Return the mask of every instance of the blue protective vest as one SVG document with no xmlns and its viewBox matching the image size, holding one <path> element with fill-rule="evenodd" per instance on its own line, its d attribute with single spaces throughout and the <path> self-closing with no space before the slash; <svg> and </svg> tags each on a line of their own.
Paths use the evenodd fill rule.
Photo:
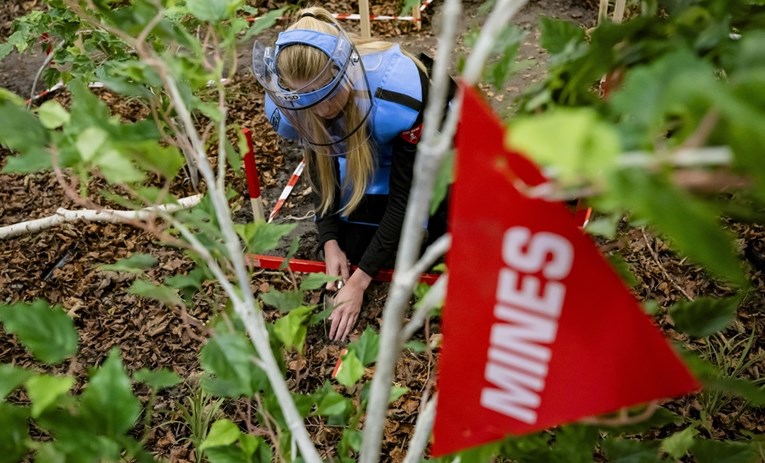
<svg viewBox="0 0 765 463">
<path fill-rule="evenodd" d="M 373 179 L 366 189 L 366 194 L 385 195 L 389 194 L 389 179 L 391 171 L 393 141 L 400 133 L 411 129 L 418 117 L 420 111 L 404 104 L 387 99 L 383 96 L 386 91 L 404 95 L 422 103 L 422 85 L 419 70 L 414 62 L 402 52 L 397 43 L 386 50 L 361 56 L 373 99 L 372 112 L 368 123 L 376 165 Z M 268 120 L 280 136 L 290 139 L 299 139 L 299 134 L 284 116 L 280 112 L 272 100 L 266 95 L 265 107 Z M 345 178 L 346 172 L 346 156 L 339 156 L 341 185 Z"/>
</svg>

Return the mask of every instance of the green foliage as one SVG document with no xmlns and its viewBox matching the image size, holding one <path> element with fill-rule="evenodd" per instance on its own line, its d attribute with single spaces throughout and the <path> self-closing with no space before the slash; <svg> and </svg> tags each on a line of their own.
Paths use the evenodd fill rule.
<svg viewBox="0 0 765 463">
<path fill-rule="evenodd" d="M 658 455 L 661 442 L 657 441 L 642 441 L 627 439 L 619 439 L 609 438 L 604 441 L 603 448 L 608 458 L 608 462 L 621 463 L 654 463 L 659 460 Z"/>
<path fill-rule="evenodd" d="M 647 219 L 670 238 L 679 251 L 702 264 L 716 275 L 736 284 L 745 285 L 747 280 L 742 271 L 741 264 L 734 251 L 731 237 L 719 225 L 713 211 L 705 204 L 659 178 L 649 176 L 636 170 L 622 171 L 612 179 L 611 184 L 615 198 L 627 207 L 633 210 L 637 216 Z M 715 243 L 715 246 L 703 246 L 702 243 Z"/>
<path fill-rule="evenodd" d="M 265 293 L 260 293 L 258 296 L 264 303 L 277 309 L 282 312 L 288 312 L 302 305 L 304 297 L 303 292 L 299 290 L 280 291 L 278 290 L 272 289 Z"/>
<path fill-rule="evenodd" d="M 150 255 L 146 254 L 134 254 L 129 257 L 121 260 L 113 264 L 109 264 L 100 266 L 99 269 L 109 271 L 134 273 L 139 274 L 156 264 L 156 259 Z"/>
<path fill-rule="evenodd" d="M 74 384 L 74 379 L 70 377 L 55 376 L 47 375 L 37 375 L 28 379 L 26 383 L 27 392 L 32 403 L 31 412 L 31 417 L 37 418 L 49 407 L 55 403 L 60 396 L 68 392 Z"/>
<path fill-rule="evenodd" d="M 752 463 L 760 461 L 761 456 L 752 445 L 742 442 L 726 441 L 696 440 L 691 450 L 691 452 L 698 463 Z"/>
<path fill-rule="evenodd" d="M 506 145 L 527 155 L 542 165 L 553 165 L 562 183 L 569 182 L 582 178 L 597 178 L 608 174 L 613 168 L 620 149 L 619 139 L 615 131 L 610 125 L 603 122 L 595 111 L 590 109 L 563 109 L 531 118 L 519 119 L 513 122 L 506 138 Z M 557 137 L 550 137 L 549 133 L 556 133 Z"/>
<path fill-rule="evenodd" d="M 0 364 L 0 399 L 3 400 L 14 390 L 25 382 L 32 374 L 32 372 L 16 366 L 8 364 Z"/>
<path fill-rule="evenodd" d="M 178 384 L 183 380 L 175 373 L 167 369 L 151 370 L 143 368 L 134 373 L 133 378 L 135 382 L 147 384 L 154 390 L 158 390 L 172 387 Z"/>
<path fill-rule="evenodd" d="M 663 440 L 660 447 L 662 451 L 668 454 L 675 459 L 679 459 L 685 456 L 694 443 L 694 437 L 697 432 L 694 428 L 689 426 L 683 430 L 675 433 Z"/>
<path fill-rule="evenodd" d="M 251 396 L 263 388 L 266 380 L 264 372 L 255 365 L 256 354 L 252 345 L 244 335 L 239 333 L 221 333 L 210 339 L 205 345 L 200 353 L 200 363 L 206 372 L 212 376 L 205 379 L 202 384 L 204 389 L 218 396 L 229 397 Z"/>
<path fill-rule="evenodd" d="M 155 300 L 170 306 L 183 305 L 183 301 L 174 289 L 163 285 L 157 285 L 145 280 L 140 279 L 134 281 L 129 290 L 133 294 Z"/>
<path fill-rule="evenodd" d="M 705 337 L 720 331 L 725 328 L 735 319 L 741 297 L 731 297 L 722 299 L 706 298 L 700 298 L 693 301 L 684 301 L 678 303 L 670 309 L 670 315 L 674 321 L 677 329 L 690 335 L 698 337 Z"/>
<path fill-rule="evenodd" d="M 339 280 L 339 277 L 327 275 L 322 273 L 310 273 L 302 280 L 299 287 L 300 291 L 309 291 L 318 289 L 330 282 Z"/>
<path fill-rule="evenodd" d="M 74 355 L 77 349 L 78 337 L 72 321 L 60 307 L 50 307 L 44 300 L 38 300 L 33 303 L 18 303 L 7 305 L 0 305 L 0 321 L 7 332 L 15 334 L 30 352 L 41 361 L 51 364 L 57 364 Z"/>
<path fill-rule="evenodd" d="M 276 321 L 274 328 L 274 332 L 278 338 L 286 347 L 295 349 L 299 352 L 303 351 L 305 341 L 307 333 L 307 324 L 311 314 L 316 306 L 300 306 L 290 311 L 288 314 Z"/>
<path fill-rule="evenodd" d="M 376 360 L 380 347 L 380 335 L 371 328 L 367 328 L 358 339 L 350 343 L 347 348 L 349 352 L 353 352 L 363 366 L 369 366 Z"/>
<path fill-rule="evenodd" d="M 364 373 L 364 366 L 354 352 L 349 350 L 347 353 L 342 356 L 342 362 L 337 374 L 336 378 L 339 383 L 347 387 L 350 387 L 354 385 L 360 380 Z"/>
<path fill-rule="evenodd" d="M 278 245 L 282 237 L 288 234 L 295 228 L 296 224 L 276 224 L 259 221 L 243 224 L 236 224 L 237 233 L 241 236 L 245 243 L 246 251 L 256 254 L 261 254 L 274 248 Z"/>
</svg>

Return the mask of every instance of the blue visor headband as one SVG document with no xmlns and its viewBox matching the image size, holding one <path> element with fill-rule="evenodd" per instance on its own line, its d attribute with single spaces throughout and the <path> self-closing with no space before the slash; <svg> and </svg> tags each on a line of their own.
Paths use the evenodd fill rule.
<svg viewBox="0 0 765 463">
<path fill-rule="evenodd" d="M 285 109 L 306 109 L 316 105 L 332 95 L 342 81 L 346 70 L 354 55 L 354 47 L 345 34 L 338 28 L 338 36 L 311 30 L 296 29 L 280 33 L 273 49 L 267 49 L 263 58 L 266 65 L 274 76 L 278 76 L 276 64 L 279 53 L 289 46 L 298 45 L 309 46 L 319 49 L 330 58 L 328 65 L 336 67 L 336 72 L 330 81 L 318 89 L 306 92 L 298 92 L 286 89 L 279 85 L 279 91 L 273 95 L 276 105 Z M 273 51 L 273 57 L 269 54 Z M 319 74 L 324 75 L 326 71 Z"/>
</svg>

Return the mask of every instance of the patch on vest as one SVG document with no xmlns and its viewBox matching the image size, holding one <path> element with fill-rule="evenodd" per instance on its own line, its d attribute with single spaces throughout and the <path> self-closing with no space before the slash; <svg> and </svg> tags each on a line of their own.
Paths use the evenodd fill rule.
<svg viewBox="0 0 765 463">
<path fill-rule="evenodd" d="M 277 110 L 275 110 L 272 114 L 270 121 L 270 123 L 275 131 L 278 132 L 279 126 L 281 119 L 281 113 Z"/>
<path fill-rule="evenodd" d="M 422 130 L 422 124 L 419 125 L 407 131 L 401 132 L 400 137 L 410 144 L 417 144 L 421 136 Z"/>
</svg>

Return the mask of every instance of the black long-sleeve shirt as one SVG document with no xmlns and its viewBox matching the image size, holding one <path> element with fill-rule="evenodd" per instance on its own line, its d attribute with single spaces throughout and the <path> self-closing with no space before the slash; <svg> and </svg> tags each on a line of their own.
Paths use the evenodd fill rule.
<svg viewBox="0 0 765 463">
<path fill-rule="evenodd" d="M 412 182 L 417 145 L 409 142 L 400 136 L 393 139 L 391 171 L 389 179 L 389 195 L 365 195 L 357 208 L 348 218 L 350 222 L 380 223 L 370 243 L 358 263 L 359 268 L 372 277 L 396 254 L 399 242 Z M 317 223 L 319 235 L 318 240 L 321 248 L 325 242 L 334 239 L 340 241 L 340 218 L 337 212 L 339 208 L 341 193 L 338 185 L 335 192 L 335 203 L 328 214 L 317 216 Z M 314 202 L 318 208 L 320 198 L 319 193 L 314 192 Z M 339 165 L 335 159 L 336 178 L 339 178 Z"/>
</svg>

